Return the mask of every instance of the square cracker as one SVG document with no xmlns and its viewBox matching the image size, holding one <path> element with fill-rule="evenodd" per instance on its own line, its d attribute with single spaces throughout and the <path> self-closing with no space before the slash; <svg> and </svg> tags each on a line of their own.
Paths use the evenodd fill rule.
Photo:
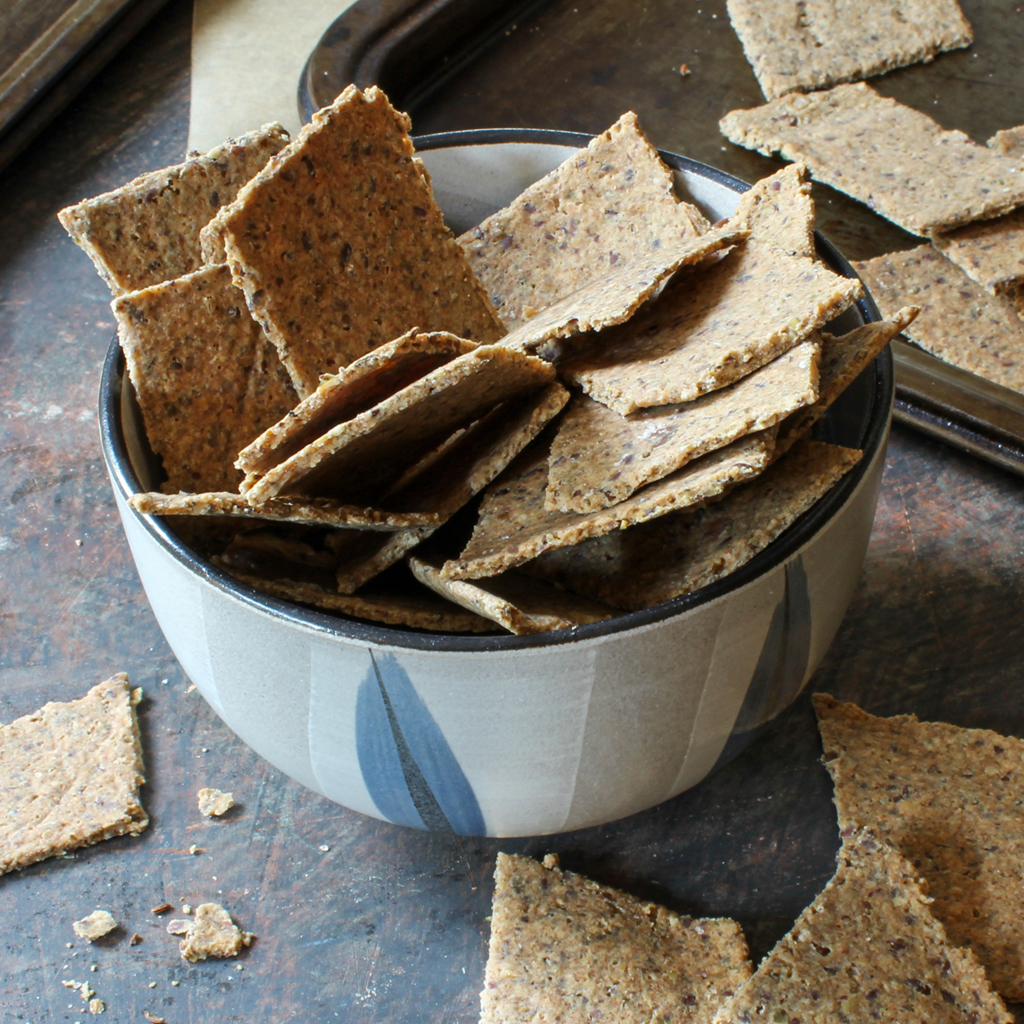
<svg viewBox="0 0 1024 1024">
<path fill-rule="evenodd" d="M 794 91 L 805 92 L 861 79 L 914 63 L 930 61 L 937 53 L 969 45 L 974 35 L 956 0 L 905 0 L 897 5 L 885 0 L 858 0 L 853 4 L 824 0 L 727 0 L 728 15 L 766 98 L 772 100 Z"/>
<path fill-rule="evenodd" d="M 686 511 L 545 554 L 523 568 L 528 573 L 627 610 L 645 608 L 697 590 L 735 571 L 764 549 L 802 515 L 860 460 L 862 452 L 803 439 L 786 455 L 753 480 L 728 492 L 725 497 L 693 512 Z"/>
<path fill-rule="evenodd" d="M 839 851 L 836 873 L 819 896 L 800 914 L 792 929 L 763 960 L 755 973 L 714 1017 L 714 1024 L 744 1024 L 753 1020 L 826 1024 L 839 1021 L 928 1022 L 932 1024 L 1010 1024 L 1012 1019 L 970 951 L 956 948 L 934 916 L 916 870 L 890 844 L 865 829 L 852 834 Z"/>
<path fill-rule="evenodd" d="M 520 195 L 517 199 L 459 238 L 472 267 L 509 330 L 615 266 L 656 254 L 661 248 L 704 233 L 710 225 L 696 207 L 680 201 L 674 194 L 673 175 L 643 134 L 634 113 L 628 111 L 612 127 Z"/>
<path fill-rule="evenodd" d="M 675 473 L 646 486 L 615 506 L 586 513 L 552 511 L 545 507 L 549 462 L 548 446 L 538 443 L 520 457 L 485 495 L 473 535 L 458 559 L 448 561 L 442 568 L 443 579 L 489 578 L 545 553 L 631 527 L 713 499 L 735 485 L 760 473 L 770 462 L 775 432 L 765 431 L 744 438 L 693 461 Z"/>
<path fill-rule="evenodd" d="M 289 411 L 298 400 L 274 348 L 248 313 L 241 291 L 234 286 L 228 266 L 221 264 L 120 297 L 112 302 L 121 341 L 151 447 L 162 460 L 167 477 L 165 493 L 236 490 L 243 476 L 233 465 L 236 452 Z"/>
<path fill-rule="evenodd" d="M 37 711 L 0 728 L 0 874 L 58 854 L 116 836 L 141 834 L 149 820 L 139 800 L 139 788 L 145 781 L 135 708 L 142 692 L 130 690 L 127 674 L 121 673 L 93 687 L 83 698 L 65 703 L 50 702 Z"/>
<path fill-rule="evenodd" d="M 276 346 L 302 398 L 315 390 L 320 374 L 332 372 L 416 326 L 423 332 L 445 331 L 479 342 L 495 341 L 505 333 L 483 289 L 473 277 L 461 248 L 448 231 L 421 166 L 414 160 L 408 118 L 396 111 L 376 86 L 362 92 L 350 85 L 330 106 L 318 111 L 296 139 L 244 188 L 221 218 L 226 257 L 253 313 Z M 382 302 L 381 281 L 387 281 L 387 300 Z"/>
<path fill-rule="evenodd" d="M 1009 1000 L 1024 1001 L 1024 824 L 1024 741 L 987 730 L 962 728 L 951 724 L 920 722 L 913 714 L 882 718 L 819 693 L 814 699 L 827 765 L 833 779 L 840 831 L 845 835 L 867 825 L 896 845 L 924 878 L 933 899 L 932 912 L 943 923 L 952 943 L 969 948 L 985 968 L 994 987 Z"/>
<path fill-rule="evenodd" d="M 1009 388 L 1024 392 L 1024 326 L 1012 301 L 1007 297 L 990 295 L 929 243 L 915 249 L 887 254 L 867 261 L 854 261 L 855 267 L 876 300 L 883 315 L 888 317 L 893 311 L 908 302 L 919 305 L 923 310 L 906 330 L 907 336 L 923 349 L 954 365 Z"/>
<path fill-rule="evenodd" d="M 184 163 L 142 175 L 118 189 L 61 210 L 58 215 L 63 226 L 89 256 L 115 296 L 190 274 L 203 265 L 199 235 L 202 227 L 215 216 L 220 208 L 234 200 L 240 188 L 266 164 L 269 158 L 289 143 L 289 135 L 279 124 L 273 123 L 235 139 L 230 139 L 205 155 L 191 153 Z"/>
<path fill-rule="evenodd" d="M 815 402 L 818 396 L 818 363 L 820 343 L 807 340 L 735 383 L 689 402 L 640 410 L 626 417 L 582 394 L 574 398 L 560 422 L 551 450 L 545 508 L 567 512 L 588 512 L 617 504 L 648 482 L 658 480 L 700 456 L 728 444 L 742 436 L 771 427 L 796 410 Z"/>
<path fill-rule="evenodd" d="M 708 1024 L 717 1008 L 751 975 L 747 947 L 740 925 L 728 918 L 698 919 L 680 915 L 558 867 L 558 858 L 550 854 L 540 863 L 524 856 L 497 854 L 488 959 L 481 999 L 480 1024 L 521 1024 L 526 1021 L 613 1021 L 619 1024 L 648 1024 L 671 1021 L 675 1024 Z"/>
<path fill-rule="evenodd" d="M 1024 165 L 974 142 L 960 131 L 947 131 L 925 114 L 882 96 L 862 82 L 809 94 L 791 94 L 757 108 L 731 111 L 720 122 L 721 131 L 733 142 L 768 155 L 778 152 L 787 159 L 806 162 L 813 177 L 857 199 L 912 234 L 925 235 L 971 221 L 997 216 L 1024 204 Z"/>
</svg>

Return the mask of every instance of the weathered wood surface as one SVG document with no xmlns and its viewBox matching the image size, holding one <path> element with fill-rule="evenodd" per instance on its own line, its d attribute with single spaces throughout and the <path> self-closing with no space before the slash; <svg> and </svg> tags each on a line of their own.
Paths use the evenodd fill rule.
<svg viewBox="0 0 1024 1024">
<path fill-rule="evenodd" d="M 125 669 L 148 696 L 141 709 L 149 782 L 143 793 L 153 826 L 139 839 L 119 839 L 0 878 L 0 1020 L 40 1022 L 87 1020 L 86 1006 L 61 980 L 87 980 L 109 1007 L 102 1021 L 142 1021 L 144 1008 L 173 1024 L 353 1020 L 393 1023 L 475 1021 L 485 956 L 492 866 L 497 850 L 560 853 L 566 866 L 679 910 L 739 917 L 757 955 L 768 949 L 830 876 L 837 839 L 830 789 L 807 697 L 802 698 L 741 756 L 704 784 L 657 808 L 613 825 L 555 837 L 511 841 L 455 840 L 384 825 L 335 806 L 283 777 L 233 736 L 189 685 L 155 624 L 118 523 L 97 440 L 95 407 L 100 364 L 114 329 L 105 287 L 56 222 L 56 209 L 182 157 L 187 129 L 190 9 L 174 3 L 0 179 L 0 718 L 6 722 L 52 699 L 71 699 L 114 671 Z M 1024 593 L 1020 536 L 1024 535 L 1024 482 L 908 431 L 894 430 L 876 524 L 859 589 L 834 645 L 811 685 L 881 713 L 905 712 L 1024 735 Z M 551 86 L 546 107 L 524 73 L 488 108 L 478 78 L 467 76 L 465 89 L 493 123 L 601 130 L 629 105 L 637 108 L 656 143 L 754 178 L 774 164 L 724 144 L 713 130 L 720 113 L 758 98 L 720 2 L 677 4 L 676 43 L 636 14 L 636 4 L 601 0 L 576 34 L 555 23 L 582 66 L 556 71 L 578 89 L 572 102 Z M 1021 16 L 974 3 L 964 5 L 977 30 L 977 58 L 958 54 L 898 75 L 932 76 L 943 123 L 962 127 L 973 117 L 979 138 L 1007 125 L 1020 90 L 1001 62 Z M 259 939 L 239 961 L 186 965 L 151 906 L 219 900 Z M 822 189 L 824 229 L 854 257 L 891 245 L 894 230 L 845 207 L 846 201 Z M 124 927 L 93 946 L 74 937 L 69 924 L 98 906 L 111 910 Z M 200 819 L 194 793 L 206 784 L 233 790 L 241 806 L 224 821 Z M 442 96 L 423 129 L 473 125 Z M 599 75 L 587 30 L 608 35 L 607 68 Z M 694 70 L 688 78 L 664 78 L 685 59 Z M 628 40 L 616 28 L 627 13 L 635 28 Z M 947 99 L 950 89 L 966 97 L 962 106 Z M 628 61 L 649 54 L 634 74 Z"/>
</svg>

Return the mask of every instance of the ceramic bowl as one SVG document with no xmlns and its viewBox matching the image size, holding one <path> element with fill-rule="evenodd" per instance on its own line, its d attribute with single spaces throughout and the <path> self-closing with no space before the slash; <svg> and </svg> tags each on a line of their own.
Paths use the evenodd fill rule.
<svg viewBox="0 0 1024 1024">
<path fill-rule="evenodd" d="M 796 697 L 824 654 L 853 594 L 871 531 L 893 401 L 893 375 L 889 353 L 879 357 L 831 410 L 821 429 L 823 438 L 865 450 L 862 462 L 780 538 L 734 574 L 690 595 L 596 624 L 534 636 L 429 634 L 349 620 L 261 595 L 194 554 L 160 519 L 140 515 L 127 506 L 128 495 L 154 486 L 134 396 L 115 340 L 106 361 L 100 396 L 102 443 L 116 501 L 144 588 L 163 632 L 184 670 L 217 713 L 247 744 L 292 778 L 343 806 L 401 825 L 475 835 L 510 836 L 551 833 L 604 823 L 650 807 L 694 786 Z M 532 130 L 491 130 L 425 137 L 416 141 L 450 225 L 459 233 L 502 205 L 589 140 L 574 134 Z M 697 202 L 713 222 L 730 214 L 746 184 L 706 165 L 664 153 L 676 173 L 680 194 Z M 833 329 L 848 329 L 879 317 L 869 298 L 847 311 Z M 838 271 L 853 277 L 852 268 L 820 237 L 819 252 Z"/>
</svg>

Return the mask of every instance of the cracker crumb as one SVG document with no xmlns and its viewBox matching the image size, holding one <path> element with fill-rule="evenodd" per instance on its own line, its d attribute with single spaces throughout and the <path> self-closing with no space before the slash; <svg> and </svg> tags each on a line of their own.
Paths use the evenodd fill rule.
<svg viewBox="0 0 1024 1024">
<path fill-rule="evenodd" d="M 170 921 L 166 927 L 166 931 L 171 934 L 180 935 L 186 935 L 190 927 L 190 922 L 179 919 L 175 919 Z"/>
<path fill-rule="evenodd" d="M 134 933 L 131 937 L 129 941 L 129 945 L 133 946 L 137 945 L 143 941 L 143 937 L 138 933 Z"/>
<path fill-rule="evenodd" d="M 159 1016 L 152 1013 L 148 1010 L 143 1010 L 143 1014 L 146 1020 L 150 1022 L 150 1024 L 166 1024 L 165 1018 Z"/>
<path fill-rule="evenodd" d="M 151 913 L 158 915 L 163 914 L 173 909 L 173 904 L 166 902 L 152 908 L 151 909 Z"/>
<path fill-rule="evenodd" d="M 73 922 L 72 927 L 76 934 L 80 937 L 93 941 L 109 933 L 117 927 L 117 922 L 107 910 L 96 910 L 82 919 Z"/>
<path fill-rule="evenodd" d="M 183 914 L 191 914 L 193 909 L 189 903 L 183 903 L 181 909 Z"/>
<path fill-rule="evenodd" d="M 687 64 L 683 62 L 679 67 L 679 74 L 684 77 L 689 75 L 691 72 Z"/>
<path fill-rule="evenodd" d="M 322 852 L 328 852 L 330 848 L 329 845 L 325 844 L 321 844 L 318 849 Z"/>
<path fill-rule="evenodd" d="M 255 939 L 251 933 L 241 931 L 233 921 L 229 913 L 219 904 L 208 903 L 198 906 L 194 919 L 179 946 L 182 958 L 194 963 L 212 957 L 235 956 Z"/>
<path fill-rule="evenodd" d="M 173 980 L 170 982 L 171 986 L 176 987 L 180 985 L 180 982 L 177 980 Z"/>
<path fill-rule="evenodd" d="M 148 983 L 148 987 L 152 989 L 154 989 L 157 987 L 157 983 L 155 981 L 151 981 L 153 982 Z"/>
<path fill-rule="evenodd" d="M 98 1015 L 104 1013 L 106 1009 L 104 1001 L 98 998 L 94 998 L 89 1001 L 88 1008 L 91 1015 Z"/>
<path fill-rule="evenodd" d="M 189 853 L 193 855 L 205 852 L 204 848 L 201 848 L 194 844 L 192 844 L 189 849 Z"/>
<path fill-rule="evenodd" d="M 221 816 L 236 805 L 232 793 L 222 791 L 216 788 L 203 788 L 198 791 L 198 806 L 201 813 L 207 817 Z"/>
</svg>

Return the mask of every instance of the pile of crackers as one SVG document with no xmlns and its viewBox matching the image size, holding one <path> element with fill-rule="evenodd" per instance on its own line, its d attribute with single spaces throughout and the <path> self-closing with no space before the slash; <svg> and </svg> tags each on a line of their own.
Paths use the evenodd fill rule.
<svg viewBox="0 0 1024 1024">
<path fill-rule="evenodd" d="M 937 1024 L 1008 1024 L 1014 1020 L 1001 999 L 1024 1001 L 1024 933 L 1021 928 L 1024 837 L 1021 827 L 1023 741 L 986 730 L 920 722 L 912 714 L 882 719 L 821 694 L 814 699 L 828 767 L 833 779 L 842 841 L 834 877 L 755 970 L 741 927 L 734 920 L 685 917 L 559 868 L 556 856 L 539 863 L 526 857 L 499 854 L 480 1024 L 518 1024 L 525 1021 L 616 1021 L 625 1024 L 699 1022 L 703 1024 L 822 1024 L 891 1021 Z"/>
<path fill-rule="evenodd" d="M 860 79 L 972 44 L 973 32 L 955 0 L 922 0 L 900 5 L 870 0 L 855 11 L 821 0 L 760 3 L 755 0 L 728 0 L 729 15 L 768 102 L 759 108 L 732 111 L 720 121 L 721 130 L 733 143 L 806 164 L 814 178 L 848 195 L 924 241 L 917 247 L 854 263 L 885 317 L 910 301 L 924 310 L 907 332 L 909 339 L 931 354 L 1003 386 L 1024 393 L 1024 126 L 1005 128 L 981 145 L 959 131 L 947 131 L 926 114 L 879 94 Z"/>
<path fill-rule="evenodd" d="M 451 236 L 408 135 L 410 124 L 380 90 L 348 88 L 292 141 L 275 124 L 61 212 L 60 219 L 113 289 L 118 332 L 150 445 L 163 467 L 161 490 L 133 495 L 133 508 L 172 519 L 181 536 L 234 577 L 266 594 L 374 622 L 453 632 L 541 632 L 594 622 L 691 592 L 744 564 L 796 520 L 860 459 L 860 452 L 807 439 L 807 433 L 838 395 L 917 312 L 911 307 L 837 338 L 822 328 L 863 294 L 860 282 L 837 275 L 816 256 L 812 228 L 814 213 L 804 167 L 789 168 L 752 187 L 731 219 L 715 225 L 674 193 L 673 177 L 630 114 L 462 238 Z"/>
</svg>

